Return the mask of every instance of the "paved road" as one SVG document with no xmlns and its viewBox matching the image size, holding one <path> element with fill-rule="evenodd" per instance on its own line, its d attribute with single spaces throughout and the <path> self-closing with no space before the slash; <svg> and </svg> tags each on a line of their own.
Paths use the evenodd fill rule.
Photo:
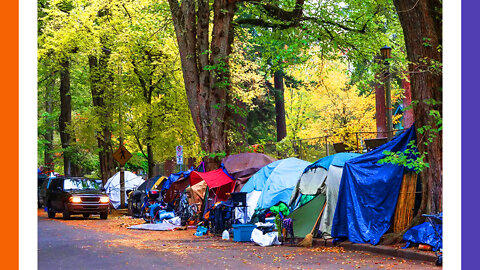
<svg viewBox="0 0 480 270">
<path fill-rule="evenodd" d="M 175 267 L 173 266 L 182 266 L 171 262 L 167 256 L 159 256 L 156 251 L 146 250 L 140 250 L 122 246 L 116 247 L 108 246 L 104 241 L 109 240 L 122 238 L 124 237 L 105 233 L 99 233 L 91 230 L 79 229 L 56 221 L 43 218 L 38 218 L 38 269 L 111 269 L 168 269 L 163 266 Z"/>
<path fill-rule="evenodd" d="M 217 239 L 191 239 L 164 240 L 153 237 L 149 242 L 147 232 L 137 232 L 144 238 L 147 234 L 147 241 L 143 240 L 142 244 L 130 246 L 132 235 L 117 233 L 113 234 L 100 231 L 73 226 L 73 222 L 47 219 L 43 214 L 38 216 L 38 269 L 179 269 L 308 269 L 431 269 L 435 267 L 430 264 L 394 258 L 387 258 L 359 252 L 333 252 L 328 249 L 309 249 L 285 246 L 267 247 L 261 247 L 248 243 L 236 243 Z M 109 222 L 96 219 L 90 219 L 83 224 L 97 225 L 101 222 Z M 173 234 L 178 232 L 167 232 Z"/>
</svg>

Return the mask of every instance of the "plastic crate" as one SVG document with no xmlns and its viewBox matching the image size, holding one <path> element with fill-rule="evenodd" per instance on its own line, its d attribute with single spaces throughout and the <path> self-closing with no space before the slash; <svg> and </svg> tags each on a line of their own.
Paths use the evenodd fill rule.
<svg viewBox="0 0 480 270">
<path fill-rule="evenodd" d="M 252 224 L 233 224 L 233 240 L 236 242 L 248 242 L 252 241 L 250 240 L 252 232 L 256 227 L 256 225 Z"/>
</svg>

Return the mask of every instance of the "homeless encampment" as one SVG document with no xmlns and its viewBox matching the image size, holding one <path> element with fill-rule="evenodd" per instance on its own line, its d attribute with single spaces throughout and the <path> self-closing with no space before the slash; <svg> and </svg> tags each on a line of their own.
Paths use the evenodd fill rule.
<svg viewBox="0 0 480 270">
<path fill-rule="evenodd" d="M 151 178 L 145 181 L 134 190 L 130 193 L 128 195 L 127 203 L 127 207 L 129 215 L 134 216 L 141 216 L 141 211 L 147 195 L 150 190 L 155 189 L 159 190 L 167 178 L 158 174 L 157 176 Z"/>
<path fill-rule="evenodd" d="M 414 127 L 412 127 L 391 141 L 375 149 L 356 158 L 350 160 L 345 163 L 339 189 L 337 204 L 332 226 L 332 237 L 345 240 L 347 239 L 355 243 L 370 243 L 375 245 L 379 243 L 380 238 L 390 227 L 395 209 L 401 185 L 405 167 L 388 163 L 381 164 L 377 162 L 385 157 L 384 151 L 390 151 L 394 152 L 403 151 L 407 148 L 408 142 L 416 140 Z"/>
<path fill-rule="evenodd" d="M 109 196 L 111 203 L 116 210 L 120 207 L 120 172 L 118 172 L 110 178 L 108 180 L 104 187 L 107 195 Z M 132 190 L 136 188 L 144 182 L 143 178 L 131 172 L 125 170 L 124 174 L 125 184 L 125 202 L 127 202 L 127 190 Z"/>
<path fill-rule="evenodd" d="M 279 160 L 269 164 L 261 169 L 251 177 L 249 181 L 245 184 L 241 190 L 241 192 L 247 192 L 247 223 L 253 215 L 255 208 L 264 209 L 269 208 L 281 202 L 288 204 L 291 196 L 300 176 L 306 167 L 312 163 L 295 158 L 286 158 L 288 159 Z M 243 220 L 243 212 L 239 209 L 235 209 L 235 218 L 239 220 Z"/>
<path fill-rule="evenodd" d="M 311 231 L 320 212 L 326 203 L 320 222 L 319 230 L 322 232 L 323 237 L 328 238 L 331 233 L 331 226 L 336 206 L 338 193 L 343 167 L 346 161 L 359 156 L 361 154 L 353 153 L 338 153 L 333 155 L 325 157 L 308 166 L 304 171 L 298 182 L 290 200 L 290 207 L 294 210 L 288 217 L 293 219 L 293 229 L 295 237 L 304 237 Z"/>
<path fill-rule="evenodd" d="M 190 174 L 189 178 L 190 186 L 194 186 L 196 184 L 202 182 L 200 181 L 205 181 L 209 189 L 209 191 L 213 193 L 217 201 L 226 201 L 228 198 L 230 193 L 233 191 L 235 183 L 231 177 L 229 177 L 221 168 L 216 170 L 208 172 L 200 172 L 194 171 Z"/>
<path fill-rule="evenodd" d="M 235 185 L 235 192 L 239 192 L 247 181 L 259 170 L 265 166 L 277 160 L 276 159 L 264 154 L 260 153 L 239 153 L 241 154 L 232 155 L 225 157 L 222 161 L 222 167 L 225 168 L 229 175 L 231 175 L 236 182 Z"/>
<path fill-rule="evenodd" d="M 180 178 L 188 178 L 190 174 L 194 169 L 194 167 L 192 167 L 187 171 L 181 171 L 177 173 L 173 173 L 169 175 L 165 182 L 163 183 L 162 188 L 161 190 L 164 191 L 169 190 L 174 183 L 180 180 Z M 184 187 L 183 190 L 185 189 Z"/>
<path fill-rule="evenodd" d="M 188 187 L 189 183 L 188 178 L 190 174 L 193 170 L 193 167 L 187 171 L 181 171 L 177 173 L 173 173 L 169 175 L 168 179 L 163 183 L 162 189 L 165 193 L 163 197 L 163 201 L 167 203 L 173 202 L 172 201 L 176 198 L 178 198 L 181 193 Z"/>
</svg>

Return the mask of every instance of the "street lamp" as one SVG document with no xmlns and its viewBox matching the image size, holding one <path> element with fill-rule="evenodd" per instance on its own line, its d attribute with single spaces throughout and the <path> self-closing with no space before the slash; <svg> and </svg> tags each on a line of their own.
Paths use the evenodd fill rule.
<svg viewBox="0 0 480 270">
<path fill-rule="evenodd" d="M 390 79 L 389 64 L 389 60 L 387 60 L 391 58 L 391 48 L 387 46 L 383 46 L 380 50 L 384 64 L 386 68 L 385 77 L 385 92 L 386 106 L 387 137 L 388 141 L 390 141 L 393 137 L 393 130 L 392 113 L 393 107 L 392 109 L 391 96 Z"/>
<path fill-rule="evenodd" d="M 384 60 L 391 58 L 391 48 L 389 46 L 385 46 L 380 49 L 383 61 Z"/>
</svg>

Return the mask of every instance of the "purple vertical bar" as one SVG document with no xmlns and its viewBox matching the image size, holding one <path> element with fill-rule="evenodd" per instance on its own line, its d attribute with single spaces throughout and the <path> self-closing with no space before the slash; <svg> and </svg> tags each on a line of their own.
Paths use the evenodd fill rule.
<svg viewBox="0 0 480 270">
<path fill-rule="evenodd" d="M 480 81 L 478 78 L 478 72 L 480 64 L 480 60 L 478 51 L 479 47 L 480 32 L 478 27 L 480 24 L 480 18 L 479 14 L 480 6 L 480 1 L 476 0 L 467 1 L 462 1 L 462 16 L 461 20 L 462 26 L 462 64 L 462 73 L 461 77 L 462 87 L 461 107 L 462 121 L 462 132 L 461 136 L 462 142 L 462 163 L 461 167 L 462 171 L 462 249 L 462 269 L 480 269 L 478 246 L 480 242 L 480 209 L 478 205 L 478 200 L 480 188 L 480 173 L 478 172 L 480 147 L 478 143 L 479 133 L 479 115 L 478 110 L 480 99 Z"/>
</svg>

